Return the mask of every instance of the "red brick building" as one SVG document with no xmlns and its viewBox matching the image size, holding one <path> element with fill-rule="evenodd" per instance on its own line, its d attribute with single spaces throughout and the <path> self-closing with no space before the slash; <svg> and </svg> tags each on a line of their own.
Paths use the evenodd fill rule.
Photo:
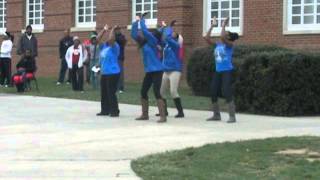
<svg viewBox="0 0 320 180">
<path fill-rule="evenodd" d="M 203 34 L 207 29 L 213 16 L 217 16 L 219 21 L 225 17 L 230 16 L 231 18 L 230 30 L 239 32 L 241 39 L 238 43 L 251 43 L 276 44 L 282 46 L 293 48 L 297 48 L 320 49 L 320 0 L 0 0 L 0 30 L 4 31 L 6 29 L 18 36 L 28 23 L 32 25 L 39 41 L 39 55 L 38 59 L 39 73 L 45 76 L 56 76 L 59 68 L 58 49 L 57 45 L 59 40 L 63 35 L 64 29 L 70 27 L 73 35 L 78 35 L 82 38 L 86 38 L 89 32 L 96 29 L 101 29 L 105 23 L 112 25 L 119 25 L 123 27 L 129 41 L 126 52 L 126 74 L 127 80 L 139 80 L 142 74 L 142 67 L 140 57 L 136 47 L 129 36 L 129 33 L 130 25 L 136 14 L 148 11 L 151 12 L 148 18 L 148 23 L 150 27 L 155 27 L 158 21 L 164 20 L 169 21 L 175 19 L 179 22 L 176 30 L 184 36 L 188 54 L 192 48 L 205 45 L 202 39 Z M 15 55 L 14 59 L 16 62 L 17 58 Z M 220 27 L 217 27 L 217 33 Z"/>
</svg>

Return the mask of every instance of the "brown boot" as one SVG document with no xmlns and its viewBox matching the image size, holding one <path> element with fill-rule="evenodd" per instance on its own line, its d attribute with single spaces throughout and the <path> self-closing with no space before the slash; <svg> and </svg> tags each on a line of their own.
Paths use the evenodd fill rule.
<svg viewBox="0 0 320 180">
<path fill-rule="evenodd" d="M 148 100 L 142 98 L 141 100 L 142 110 L 142 115 L 139 117 L 134 120 L 149 120 L 148 111 L 149 107 Z"/>
<path fill-rule="evenodd" d="M 156 122 L 160 123 L 163 123 L 167 121 L 166 115 L 165 104 L 164 100 L 162 99 L 158 99 L 157 101 L 157 105 L 159 110 L 160 118 L 161 119 Z"/>
</svg>

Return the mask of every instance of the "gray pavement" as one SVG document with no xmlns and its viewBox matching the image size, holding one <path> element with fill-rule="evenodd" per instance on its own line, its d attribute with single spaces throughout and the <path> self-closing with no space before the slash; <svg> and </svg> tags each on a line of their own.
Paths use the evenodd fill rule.
<svg viewBox="0 0 320 180">
<path fill-rule="evenodd" d="M 117 118 L 103 117 L 96 117 L 95 114 L 101 109 L 98 102 L 24 96 L 2 95 L 0 97 L 0 179 L 17 180 L 48 180 L 106 180 L 139 179 L 130 168 L 131 160 L 145 155 L 194 146 L 197 147 L 209 143 L 287 136 L 312 135 L 320 136 L 320 117 L 287 118 L 281 117 L 271 117 L 239 114 L 237 117 L 239 122 L 235 124 L 228 124 L 224 122 L 207 122 L 203 120 L 212 114 L 206 111 L 186 110 L 186 119 L 176 119 L 169 117 L 167 124 L 157 124 L 154 115 L 148 122 L 139 122 L 132 120 L 140 114 L 140 106 L 120 104 L 121 117 Z M 149 110 L 151 115 L 156 113 L 157 109 L 153 107 Z M 169 114 L 173 115 L 177 112 L 173 109 L 169 109 Z M 225 121 L 228 116 L 224 112 L 222 116 Z"/>
</svg>

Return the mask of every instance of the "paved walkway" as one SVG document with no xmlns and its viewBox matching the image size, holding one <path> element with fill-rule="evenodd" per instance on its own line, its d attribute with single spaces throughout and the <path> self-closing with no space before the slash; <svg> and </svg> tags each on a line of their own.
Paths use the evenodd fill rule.
<svg viewBox="0 0 320 180">
<path fill-rule="evenodd" d="M 223 122 L 207 122 L 203 120 L 211 114 L 204 111 L 186 111 L 187 118 L 178 120 L 170 118 L 167 124 L 157 124 L 154 116 L 149 122 L 137 122 L 132 119 L 140 114 L 140 107 L 131 105 L 121 105 L 121 118 L 96 117 L 95 115 L 99 110 L 99 103 L 83 101 L 10 95 L 0 95 L 0 179 L 11 180 L 26 180 L 30 179 L 35 180 L 92 180 L 119 179 L 134 180 L 139 179 L 130 168 L 130 160 L 152 153 L 163 152 L 167 150 L 180 149 L 192 146 L 199 146 L 209 143 L 273 137 L 307 135 L 320 135 L 320 117 L 300 118 L 285 118 L 248 115 L 238 115 L 239 122 L 235 124 L 227 124 Z M 154 114 L 157 110 L 151 107 L 150 114 Z M 169 114 L 175 114 L 174 109 L 170 109 Z M 223 118 L 227 120 L 227 114 L 222 114 Z"/>
</svg>

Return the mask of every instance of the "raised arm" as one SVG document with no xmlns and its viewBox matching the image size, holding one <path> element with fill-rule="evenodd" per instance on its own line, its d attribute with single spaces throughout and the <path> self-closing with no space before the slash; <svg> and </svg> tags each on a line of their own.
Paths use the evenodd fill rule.
<svg viewBox="0 0 320 180">
<path fill-rule="evenodd" d="M 233 42 L 231 41 L 227 38 L 226 27 L 229 22 L 229 17 L 227 18 L 223 21 L 221 34 L 221 38 L 222 42 L 228 45 L 229 46 L 233 46 Z"/>
<path fill-rule="evenodd" d="M 172 27 L 168 27 L 164 29 L 164 37 L 165 41 L 171 48 L 175 49 L 179 49 L 180 47 L 180 46 L 179 42 L 173 39 L 172 35 L 173 31 Z"/>
<path fill-rule="evenodd" d="M 115 32 L 115 29 L 119 26 L 114 26 L 109 34 L 107 41 L 110 46 L 113 46 L 116 41 L 114 30 Z"/>
<path fill-rule="evenodd" d="M 138 25 L 139 21 L 136 21 L 132 23 L 131 35 L 132 39 L 134 39 L 136 42 L 138 38 Z"/>
<path fill-rule="evenodd" d="M 98 33 L 97 38 L 97 43 L 99 44 L 101 42 L 102 38 L 106 32 L 109 28 L 110 27 L 106 24 L 102 30 Z"/>
<path fill-rule="evenodd" d="M 215 43 L 215 41 L 211 39 L 211 34 L 214 27 L 215 26 L 217 25 L 216 17 L 214 17 L 212 21 L 211 25 L 207 33 L 204 37 L 204 40 L 210 45 L 214 45 Z"/>
<path fill-rule="evenodd" d="M 149 44 L 155 46 L 158 44 L 158 41 L 151 32 L 150 33 L 145 23 L 145 20 L 143 18 L 139 21 L 140 23 L 140 24 L 142 32 L 148 43 Z"/>
</svg>

